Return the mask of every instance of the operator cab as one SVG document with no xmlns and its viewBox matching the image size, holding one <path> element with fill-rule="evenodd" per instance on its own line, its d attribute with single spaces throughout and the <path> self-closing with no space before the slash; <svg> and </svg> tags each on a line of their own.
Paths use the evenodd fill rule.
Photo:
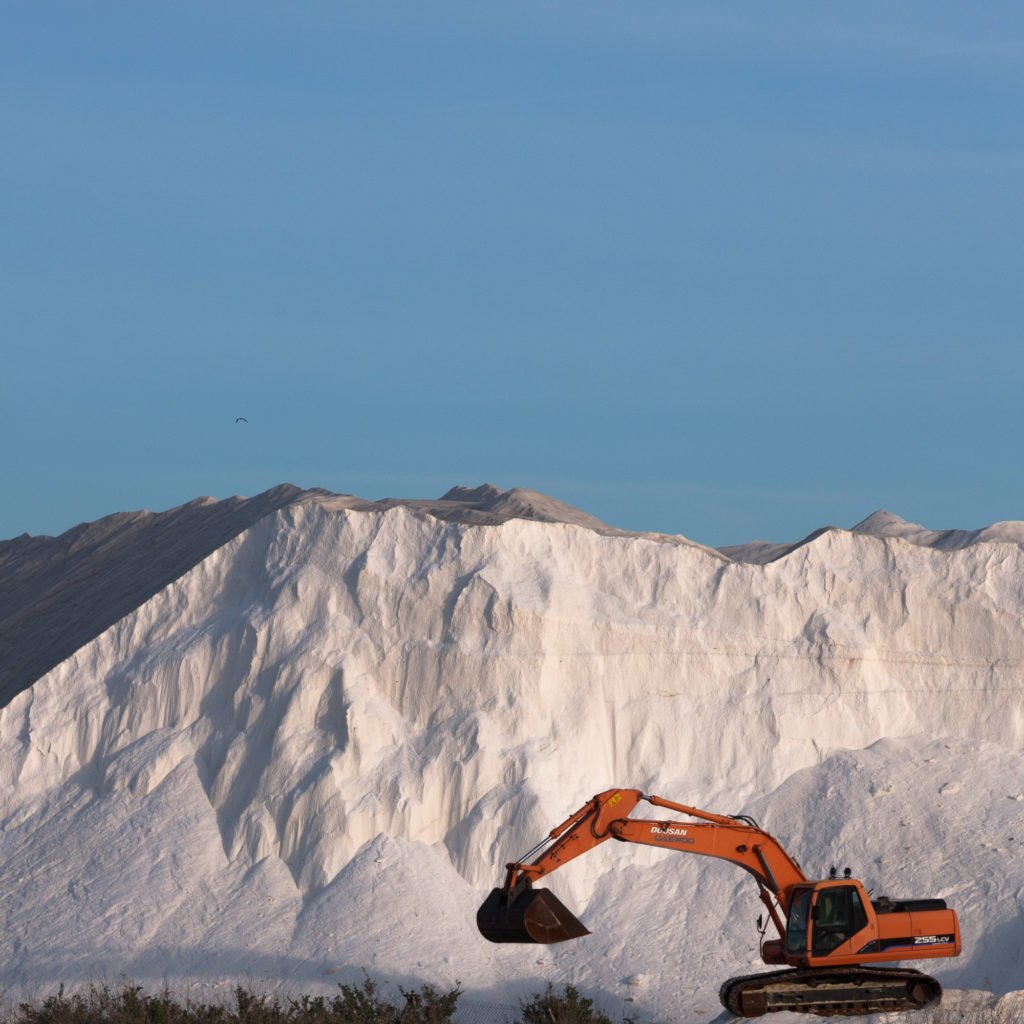
<svg viewBox="0 0 1024 1024">
<path fill-rule="evenodd" d="M 815 887 L 801 888 L 796 891 L 791 901 L 786 929 L 786 953 L 790 956 L 826 956 L 867 926 L 868 919 L 858 885 L 839 883 L 822 883 Z"/>
</svg>

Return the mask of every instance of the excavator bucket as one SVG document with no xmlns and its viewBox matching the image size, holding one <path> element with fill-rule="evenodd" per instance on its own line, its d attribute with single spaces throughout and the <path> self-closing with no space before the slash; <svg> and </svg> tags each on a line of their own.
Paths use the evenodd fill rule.
<svg viewBox="0 0 1024 1024">
<path fill-rule="evenodd" d="M 495 888 L 477 911 L 477 926 L 483 937 L 494 943 L 534 943 L 551 944 L 581 937 L 590 933 L 551 891 L 540 889 L 527 889 L 508 904 L 506 891 Z"/>
</svg>

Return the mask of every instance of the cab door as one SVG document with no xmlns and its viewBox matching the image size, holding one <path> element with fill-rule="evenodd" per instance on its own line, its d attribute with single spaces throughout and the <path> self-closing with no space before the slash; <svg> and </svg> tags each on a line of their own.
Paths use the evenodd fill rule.
<svg viewBox="0 0 1024 1024">
<path fill-rule="evenodd" d="M 809 950 L 813 958 L 831 958 L 854 954 L 856 950 L 850 943 L 856 935 L 858 949 L 866 936 L 862 934 L 869 924 L 869 917 L 864 905 L 864 898 L 860 886 L 848 884 L 822 886 L 814 894 L 810 914 L 810 931 Z"/>
</svg>

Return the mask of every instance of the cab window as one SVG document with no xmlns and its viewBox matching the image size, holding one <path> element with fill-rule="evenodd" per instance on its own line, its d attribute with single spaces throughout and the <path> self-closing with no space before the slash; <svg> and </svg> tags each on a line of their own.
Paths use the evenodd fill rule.
<svg viewBox="0 0 1024 1024">
<path fill-rule="evenodd" d="M 812 891 L 808 889 L 804 889 L 797 892 L 792 900 L 787 921 L 786 934 L 786 947 L 787 953 L 795 954 L 806 953 L 807 949 L 808 923 Z"/>
<path fill-rule="evenodd" d="M 855 886 L 843 886 L 824 889 L 819 892 L 813 913 L 813 927 L 812 952 L 816 954 L 826 954 L 848 940 L 858 931 L 867 925 L 867 917 Z"/>
</svg>

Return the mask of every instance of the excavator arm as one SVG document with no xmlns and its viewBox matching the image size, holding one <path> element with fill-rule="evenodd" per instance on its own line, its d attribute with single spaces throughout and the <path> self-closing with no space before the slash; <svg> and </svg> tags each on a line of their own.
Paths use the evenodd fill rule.
<svg viewBox="0 0 1024 1024">
<path fill-rule="evenodd" d="M 631 789 L 611 789 L 598 794 L 566 819 L 521 860 L 507 864 L 504 887 L 493 891 L 478 912 L 478 927 L 484 937 L 496 942 L 558 942 L 588 934 L 587 930 L 549 890 L 532 890 L 532 883 L 610 839 L 723 859 L 739 865 L 755 877 L 762 900 L 781 937 L 786 929 L 778 911 L 787 914 L 793 886 L 808 881 L 799 866 L 775 839 L 748 818 L 723 816 Z M 641 802 L 684 814 L 690 821 L 643 820 L 628 817 Z"/>
</svg>

